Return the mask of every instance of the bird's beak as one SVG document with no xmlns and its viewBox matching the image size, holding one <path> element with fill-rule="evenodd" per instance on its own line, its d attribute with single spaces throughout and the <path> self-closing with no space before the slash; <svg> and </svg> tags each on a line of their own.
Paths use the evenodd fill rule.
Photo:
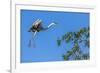
<svg viewBox="0 0 100 73">
<path fill-rule="evenodd" d="M 57 25 L 56 21 L 55 23 L 54 21 L 54 25 Z"/>
</svg>

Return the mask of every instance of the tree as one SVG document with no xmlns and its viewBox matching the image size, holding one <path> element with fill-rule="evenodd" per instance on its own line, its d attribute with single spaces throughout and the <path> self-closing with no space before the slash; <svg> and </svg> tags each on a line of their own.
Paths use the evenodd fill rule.
<svg viewBox="0 0 100 73">
<path fill-rule="evenodd" d="M 67 32 L 66 34 L 62 35 L 62 37 L 57 39 L 57 45 L 60 47 L 63 43 L 61 42 L 65 42 L 67 45 L 67 43 L 71 43 L 72 47 L 71 50 L 67 51 L 66 52 L 66 53 L 62 55 L 63 59 L 66 60 L 86 60 L 90 58 L 89 53 L 90 52 L 86 53 L 83 53 L 82 49 L 81 51 L 81 48 L 86 47 L 87 47 L 88 50 L 90 45 L 89 44 L 89 38 L 90 36 L 89 31 L 89 27 L 85 28 L 87 27 L 84 28 L 82 28 L 78 31 L 72 32 Z"/>
</svg>

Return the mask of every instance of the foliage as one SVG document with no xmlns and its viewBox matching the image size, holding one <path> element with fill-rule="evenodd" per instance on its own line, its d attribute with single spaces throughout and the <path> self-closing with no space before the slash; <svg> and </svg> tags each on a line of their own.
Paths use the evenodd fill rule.
<svg viewBox="0 0 100 73">
<path fill-rule="evenodd" d="M 89 32 L 89 27 L 87 28 L 82 28 L 78 31 L 73 32 L 69 32 L 63 35 L 62 36 L 60 40 L 58 37 L 57 41 L 57 45 L 60 47 L 62 42 L 63 42 L 67 43 L 65 44 L 70 43 L 74 45 L 72 46 L 71 50 L 67 51 L 65 55 L 64 53 L 63 56 L 62 56 L 64 60 L 84 60 L 85 58 L 85 60 L 89 59 L 89 53 L 83 53 L 81 50 L 81 46 L 85 45 L 83 46 L 86 47 L 89 49 L 89 45 L 90 47 L 89 42 L 89 35 L 90 37 Z"/>
<path fill-rule="evenodd" d="M 61 41 L 58 37 L 57 42 L 58 46 L 62 45 L 61 44 Z"/>
</svg>

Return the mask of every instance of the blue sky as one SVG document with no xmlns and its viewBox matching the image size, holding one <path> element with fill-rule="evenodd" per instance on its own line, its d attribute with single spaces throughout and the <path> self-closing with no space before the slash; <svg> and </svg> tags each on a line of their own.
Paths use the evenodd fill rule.
<svg viewBox="0 0 100 73">
<path fill-rule="evenodd" d="M 58 37 L 60 37 L 66 33 L 72 31 L 78 31 L 80 28 L 89 26 L 89 13 L 72 12 L 64 12 L 45 11 L 29 10 L 21 10 L 21 37 L 20 35 L 21 39 L 21 63 L 39 62 L 58 61 L 63 61 L 62 55 L 66 52 L 67 49 L 68 51 L 71 47 L 71 44 L 63 44 L 63 46 L 58 47 L 56 41 Z M 42 31 L 36 34 L 35 38 L 34 36 L 34 40 L 33 42 L 36 46 L 34 48 L 30 48 L 28 45 L 30 38 L 32 37 L 32 33 L 28 32 L 29 29 L 34 21 L 38 20 L 36 19 L 41 19 L 42 21 L 43 26 L 46 27 L 52 22 L 56 22 L 57 24 L 57 25 L 45 31 Z M 86 51 L 90 51 L 86 48 L 85 47 L 83 51 L 88 52 Z M 65 49 L 63 48 L 66 48 L 66 51 Z"/>
</svg>

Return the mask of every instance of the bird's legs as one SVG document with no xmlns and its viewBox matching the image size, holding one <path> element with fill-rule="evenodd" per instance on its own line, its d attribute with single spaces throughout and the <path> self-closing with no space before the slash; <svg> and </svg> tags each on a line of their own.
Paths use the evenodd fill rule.
<svg viewBox="0 0 100 73">
<path fill-rule="evenodd" d="M 32 44 L 34 48 L 35 44 L 34 46 L 32 42 L 33 41 L 35 36 L 37 32 L 36 30 L 33 34 L 32 38 L 29 40 L 29 47 L 32 47 Z"/>
</svg>

